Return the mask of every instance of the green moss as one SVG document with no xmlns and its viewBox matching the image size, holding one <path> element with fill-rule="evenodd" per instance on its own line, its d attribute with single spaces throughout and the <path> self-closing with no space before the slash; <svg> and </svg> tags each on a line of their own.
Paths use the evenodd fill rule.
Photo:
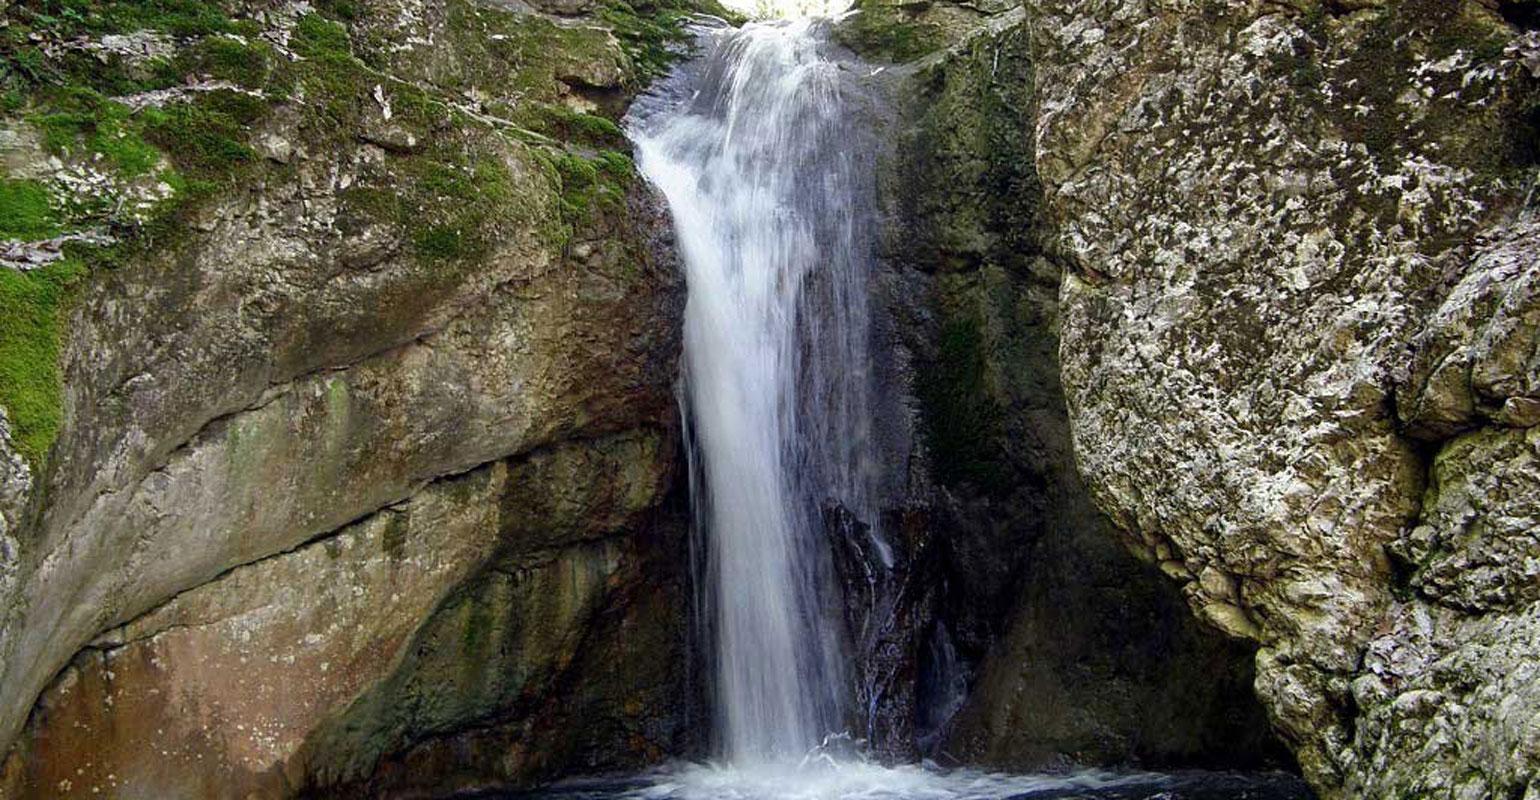
<svg viewBox="0 0 1540 800">
<path fill-rule="evenodd" d="M 414 252 L 420 257 L 432 261 L 460 260 L 482 256 L 492 245 L 492 230 L 503 208 L 513 196 L 512 179 L 507 167 L 498 157 L 489 153 L 473 153 L 464 157 L 437 153 L 418 158 L 407 164 L 405 170 L 409 176 L 407 202 L 399 207 L 402 222 L 408 229 Z"/>
<path fill-rule="evenodd" d="M 360 3 L 355 0 L 320 0 L 314 5 L 324 13 L 335 18 L 348 22 L 356 21 L 364 17 L 365 10 Z"/>
<path fill-rule="evenodd" d="M 271 73 L 273 56 L 269 47 L 263 43 L 249 43 L 239 39 L 221 36 L 204 39 L 182 52 L 172 64 L 172 75 L 178 77 L 190 74 L 205 75 L 216 80 L 228 81 L 249 89 L 258 89 L 265 85 Z"/>
<path fill-rule="evenodd" d="M 103 156 L 121 177 L 131 178 L 146 174 L 159 162 L 159 153 L 143 139 L 133 118 L 133 110 L 90 89 L 73 87 L 46 93 L 42 96 L 49 111 L 33 115 L 29 120 L 41 131 L 44 148 L 56 155 L 94 153 Z"/>
<path fill-rule="evenodd" d="M 42 184 L 34 180 L 0 180 L 0 239 L 34 240 L 47 238 L 59 232 L 59 218 L 51 204 L 49 192 Z"/>
<path fill-rule="evenodd" d="M 394 111 L 396 123 L 414 130 L 425 137 L 434 131 L 446 128 L 454 122 L 454 114 L 451 107 L 413 86 L 396 85 L 389 88 L 390 101 Z"/>
<path fill-rule="evenodd" d="M 612 27 L 626 52 L 638 69 L 640 78 L 647 79 L 664 73 L 678 57 L 679 49 L 689 38 L 683 26 L 691 10 L 682 4 L 657 4 L 640 13 L 635 6 L 622 0 L 612 0 L 599 11 L 600 18 Z"/>
<path fill-rule="evenodd" d="M 73 287 L 85 271 L 78 260 L 63 260 L 32 271 L 0 270 L 0 406 L 7 410 L 19 450 L 35 468 L 40 468 L 58 430 L 62 415 L 59 361 L 62 321 Z"/>
<path fill-rule="evenodd" d="M 506 226 L 526 224 L 532 212 L 538 214 L 538 201 L 527 196 L 541 187 L 515 184 L 505 143 L 474 138 L 469 141 L 440 140 L 420 153 L 394 155 L 389 172 L 378 176 L 381 180 L 355 185 L 342 192 L 337 223 L 345 234 L 382 224 L 393 227 L 409 245 L 409 252 L 426 263 L 451 267 L 485 255 L 505 234 Z"/>
<path fill-rule="evenodd" d="M 155 30 L 179 37 L 203 36 L 232 30 L 232 22 L 220 4 L 189 0 L 27 0 L 18 4 L 13 14 L 34 30 L 44 30 L 58 36 L 96 35 L 144 30 Z"/>
<path fill-rule="evenodd" d="M 255 153 L 245 142 L 248 127 L 266 112 L 266 106 L 261 101 L 239 93 L 222 91 L 206 93 L 197 103 L 177 104 L 158 109 L 146 109 L 143 113 L 143 123 L 146 137 L 166 151 L 180 170 L 195 180 L 216 183 L 232 179 L 240 168 L 255 161 Z"/>
<path fill-rule="evenodd" d="M 618 212 L 624 208 L 626 194 L 636 175 L 634 164 L 628 155 L 614 151 L 604 151 L 591 155 L 563 151 L 545 156 L 559 182 L 561 195 L 560 208 L 563 219 L 569 226 L 582 227 L 594 222 L 596 213 Z"/>
<path fill-rule="evenodd" d="M 306 58 L 341 55 L 351 55 L 350 42 L 346 27 L 315 13 L 303 15 L 298 21 L 292 33 L 290 43 L 292 49 L 299 55 Z"/>
<path fill-rule="evenodd" d="M 288 66 L 286 77 L 300 85 L 313 120 L 324 135 L 334 135 L 336 131 L 354 128 L 359 118 L 361 106 L 373 78 L 370 68 L 351 53 L 347 31 L 339 24 L 316 14 L 310 14 L 301 18 L 294 31 L 290 46 L 304 59 Z"/>
<path fill-rule="evenodd" d="M 939 27 L 933 24 L 908 19 L 898 8 L 883 0 L 860 0 L 856 7 L 859 12 L 848 19 L 836 29 L 836 36 L 841 43 L 865 57 L 882 59 L 892 62 L 907 62 L 936 51 L 945 45 L 946 37 Z"/>
<path fill-rule="evenodd" d="M 520 119 L 527 127 L 546 136 L 572 143 L 611 148 L 623 146 L 626 141 L 624 132 L 614 121 L 602 116 L 575 111 L 564 106 L 543 103 L 536 105 Z"/>
<path fill-rule="evenodd" d="M 28 0 L 9 5 L 4 12 L 4 25 L 0 27 L 0 86 L 13 96 L 24 97 L 29 90 L 44 85 L 83 87 L 114 96 L 174 85 L 178 81 L 165 69 L 136 68 L 117 55 L 102 55 L 76 50 L 55 51 L 53 58 L 45 57 L 38 42 L 60 42 L 82 37 L 150 31 L 175 38 L 187 39 L 242 31 L 242 24 L 231 20 L 219 4 L 174 0 Z"/>
<path fill-rule="evenodd" d="M 450 223 L 427 226 L 419 231 L 413 238 L 414 247 L 417 254 L 425 258 L 442 260 L 464 257 L 474 249 L 470 243 L 470 236 L 463 225 Z"/>
<path fill-rule="evenodd" d="M 25 88 L 44 83 L 59 74 L 57 69 L 44 57 L 42 51 L 28 42 L 24 30 L 6 29 L 0 41 L 0 56 L 0 80 L 10 93 L 22 98 Z"/>
<path fill-rule="evenodd" d="M 1005 471 L 1001 468 L 998 439 L 1001 434 L 1001 412 L 987 384 L 987 356 L 982 329 L 975 318 L 964 316 L 949 319 L 942 328 L 936 359 L 922 370 L 917 383 L 917 394 L 921 404 L 923 429 L 937 477 L 947 486 L 969 483 L 990 494 L 1002 490 Z"/>
</svg>

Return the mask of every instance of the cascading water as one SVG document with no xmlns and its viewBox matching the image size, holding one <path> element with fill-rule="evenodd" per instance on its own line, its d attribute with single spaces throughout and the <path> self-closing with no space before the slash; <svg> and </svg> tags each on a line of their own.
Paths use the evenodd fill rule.
<svg viewBox="0 0 1540 800">
<path fill-rule="evenodd" d="M 665 194 L 673 213 L 690 291 L 685 324 L 685 393 L 693 441 L 697 527 L 707 533 L 709 603 L 715 646 L 718 724 L 725 757 L 736 763 L 800 757 L 842 723 L 842 668 L 824 535 L 822 505 L 833 502 L 859 514 L 869 512 L 874 461 L 870 452 L 867 285 L 870 275 L 869 150 L 849 128 L 850 105 L 858 96 L 848 71 L 827 56 L 821 21 L 803 18 L 718 30 L 701 74 L 680 78 L 695 85 L 683 107 L 639 116 L 632 125 L 641 169 Z"/>
</svg>

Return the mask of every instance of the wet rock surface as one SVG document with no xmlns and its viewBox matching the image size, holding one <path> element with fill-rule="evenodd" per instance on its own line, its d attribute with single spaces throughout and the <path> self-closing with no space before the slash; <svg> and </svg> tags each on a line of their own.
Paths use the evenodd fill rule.
<svg viewBox="0 0 1540 800">
<path fill-rule="evenodd" d="M 911 695 L 883 697 L 890 704 L 912 703 L 911 746 L 945 763 L 981 764 L 1020 771 L 1070 763 L 1253 768 L 1288 763 L 1251 691 L 1251 649 L 1193 621 L 1160 571 L 1128 554 L 1077 473 L 1059 367 L 1061 266 L 1048 248 L 1030 123 L 1036 107 L 1029 32 L 1019 11 L 998 10 L 930 56 L 888 73 L 888 92 L 899 99 L 892 157 L 882 179 L 889 220 L 880 290 L 890 309 L 882 330 L 909 402 L 912 478 L 906 527 L 899 524 L 903 595 L 898 618 L 902 671 L 917 686 Z"/>
<path fill-rule="evenodd" d="M 49 375 L 21 389 L 0 380 L 0 400 L 26 412 L 0 442 L 0 701 L 0 740 L 10 751 L 0 782 L 5 797 L 139 796 L 260 797 L 353 790 L 396 792 L 439 779 L 445 786 L 521 785 L 547 774 L 638 765 L 690 748 L 682 561 L 679 509 L 663 509 L 677 466 L 674 392 L 684 291 L 662 206 L 636 178 L 613 118 L 649 69 L 652 46 L 593 18 L 559 21 L 533 11 L 454 1 L 439 3 L 237 7 L 198 21 L 127 18 L 214 60 L 158 66 L 153 51 L 77 74 L 70 47 L 55 56 L 100 129 L 145 148 L 171 198 L 134 219 L 68 206 L 20 236 L 105 222 L 119 242 L 19 276 L 1 275 L 7 305 L 62 285 L 58 306 L 23 308 L 36 352 L 58 352 L 56 411 L 47 411 Z M 73 164 L 96 163 L 104 196 L 135 195 L 100 138 L 55 128 L 7 140 L 22 201 L 67 187 Z M 238 64 L 240 88 L 181 93 L 144 106 L 96 94 L 121 85 L 151 86 L 159 69 L 223 70 Z M 43 84 L 16 125 L 56 124 L 59 90 Z M 490 741 L 485 759 L 429 757 L 469 729 Z M 176 148 L 159 133 L 186 114 L 195 127 Z M 11 337 L 0 348 L 8 380 L 18 354 Z M 14 25 L 41 25 L 25 8 L 8 8 Z M 49 57 L 53 30 L 33 28 Z"/>
</svg>

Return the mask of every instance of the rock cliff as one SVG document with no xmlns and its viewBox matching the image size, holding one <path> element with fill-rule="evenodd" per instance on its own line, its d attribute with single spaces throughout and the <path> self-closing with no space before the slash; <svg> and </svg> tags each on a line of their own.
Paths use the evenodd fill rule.
<svg viewBox="0 0 1540 800">
<path fill-rule="evenodd" d="M 1038 108 L 1032 126 L 1055 254 L 1069 267 L 1061 292 L 1063 370 L 1078 462 L 1095 497 L 1138 552 L 1180 582 L 1198 616 L 1237 638 L 1258 643 L 1256 690 L 1314 786 L 1326 797 L 1528 797 L 1540 792 L 1540 707 L 1536 696 L 1537 566 L 1533 448 L 1536 312 L 1529 286 L 1540 245 L 1533 220 L 1540 54 L 1532 4 L 1464 1 L 1220 3 L 1050 0 L 1028 6 Z"/>
<path fill-rule="evenodd" d="M 892 349 L 914 422 L 910 524 L 908 593 L 915 597 L 910 644 L 916 733 L 926 754 L 948 763 L 971 763 L 1021 771 L 1065 764 L 1238 767 L 1285 765 L 1288 759 L 1251 692 L 1251 649 L 1189 618 L 1180 595 L 1153 565 L 1142 564 L 1119 543 L 1109 519 L 1096 508 L 1076 468 L 1059 362 L 1061 265 L 1051 251 L 1030 123 L 1036 110 L 1030 39 L 1021 8 L 868 3 L 838 31 L 841 39 L 871 60 L 905 60 L 877 74 L 895 103 L 891 153 L 881 178 L 887 218 L 880 285 L 889 313 L 882 336 Z"/>
<path fill-rule="evenodd" d="M 900 281 L 907 349 L 914 357 L 925 456 L 942 485 L 943 531 L 955 558 L 975 549 L 960 608 L 997 610 L 952 632 L 990 648 L 974 693 L 957 719 L 949 747 L 995 762 L 1125 747 L 1161 724 L 1159 691 L 1136 702 L 1142 718 L 1128 721 L 1053 665 L 1061 658 L 1089 675 L 1139 643 L 1220 674 L 1256 647 L 1255 695 L 1323 797 L 1526 797 L 1538 791 L 1540 711 L 1534 694 L 1537 544 L 1534 535 L 1535 322 L 1529 279 L 1537 260 L 1534 190 L 1540 153 L 1540 41 L 1533 4 L 1518 2 L 1257 2 L 1046 0 L 1022 8 L 870 2 L 844 40 L 873 57 L 912 62 L 902 94 L 921 103 L 912 179 L 898 178 L 899 258 L 937 275 Z M 1195 634 L 1160 640 L 1162 591 L 1141 588 L 1132 602 L 1160 624 L 1111 626 L 1084 585 L 1145 586 L 1093 544 L 1108 528 L 1082 502 L 1085 489 L 1138 556 L 1176 581 L 1199 619 L 1235 642 L 1218 646 Z M 1135 696 L 1163 684 L 1184 717 L 1201 708 L 1179 670 L 1123 684 Z M 1034 711 L 1012 711 L 1046 692 L 1087 701 L 1074 720 Z M 1034 586 L 1009 613 L 984 595 L 1001 586 Z M 1071 449 L 1054 433 L 1067 431 L 1083 483 L 1062 473 Z M 1068 425 L 1052 422 L 1061 377 Z M 1089 686 L 1117 685 L 1116 666 Z"/>
<path fill-rule="evenodd" d="M 688 745 L 682 513 L 664 503 L 676 469 L 675 378 L 683 288 L 658 203 L 636 178 L 616 122 L 630 94 L 666 62 L 682 9 L 615 3 L 533 8 L 518 3 L 385 2 L 319 4 L 20 3 L 5 8 L 5 262 L 0 273 L 0 579 L 0 746 L 11 748 L 0 790 L 9 797 L 130 796 L 268 797 L 365 785 L 383 792 L 527 782 L 557 772 L 647 763 Z"/>
</svg>

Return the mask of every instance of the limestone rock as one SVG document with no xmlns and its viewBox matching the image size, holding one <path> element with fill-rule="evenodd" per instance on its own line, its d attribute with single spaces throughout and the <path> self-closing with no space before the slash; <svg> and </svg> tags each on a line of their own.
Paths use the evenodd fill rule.
<svg viewBox="0 0 1540 800">
<path fill-rule="evenodd" d="M 153 790 L 161 796 L 216 797 L 282 796 L 286 785 L 325 786 L 372 777 L 379 759 L 430 733 L 441 735 L 494 714 L 520 718 L 510 707 L 519 695 L 546 695 L 579 670 L 566 663 L 580 644 L 619 657 L 621 643 L 586 643 L 604 613 L 623 613 L 630 605 L 613 587 L 637 580 L 667 584 L 668 571 L 644 576 L 626 574 L 648 559 L 639 531 L 666 484 L 673 454 L 657 433 L 562 447 L 435 482 L 408 499 L 301 548 L 241 567 L 175 598 L 141 618 L 98 637 L 48 693 L 17 760 L 22 797 L 68 783 L 72 792 L 119 794 Z M 650 671 L 666 673 L 684 657 L 674 647 L 624 649 L 636 671 L 606 679 L 625 687 Z M 654 698 L 647 711 L 630 711 L 637 724 L 660 724 L 654 749 L 676 745 L 665 698 Z M 623 700 L 595 710 L 571 724 L 603 724 Z M 504 584 L 492 597 L 463 593 L 490 580 Z M 553 730 L 523 746 L 549 755 Z M 565 498 L 546 510 L 526 503 L 532 496 Z M 441 773 L 419 774 L 443 790 L 450 781 Z M 502 777 L 521 780 L 525 771 L 512 767 Z M 657 754 L 643 751 L 630 757 L 641 764 Z"/>
<path fill-rule="evenodd" d="M 685 543 L 662 503 L 674 471 L 674 395 L 684 291 L 661 204 L 634 176 L 613 138 L 569 140 L 562 98 L 577 85 L 602 87 L 617 107 L 639 80 L 638 66 L 607 27 L 454 0 L 377 1 L 346 25 L 306 5 L 234 4 L 248 38 L 189 39 L 185 48 L 241 47 L 243 89 L 188 93 L 154 114 L 111 100 L 103 107 L 163 165 L 197 177 L 196 197 L 168 185 L 173 205 L 100 264 L 94 251 L 64 262 L 78 270 L 60 314 L 58 424 L 52 440 L 34 433 L 30 467 L 0 438 L 0 745 L 11 752 L 0 775 L 5 796 L 270 796 L 401 779 L 372 773 L 411 754 L 417 733 L 453 734 L 472 723 L 530 751 L 525 761 L 442 762 L 412 779 L 515 784 L 569 770 L 640 765 L 686 745 L 682 586 L 673 576 Z M 439 700 L 421 687 L 416 658 L 464 671 L 459 703 L 384 714 L 371 704 Z M 197 139 L 172 149 L 154 126 L 197 115 L 199 133 L 222 136 L 214 164 Z M 77 161 L 110 162 L 79 138 L 35 173 L 40 186 Z M 551 709 L 519 705 L 526 693 L 564 700 L 577 734 L 551 737 Z M 20 518 L 15 466 L 31 468 L 37 514 Z M 639 658 L 635 677 L 604 676 L 597 666 L 623 648 Z M 462 616 L 498 580 L 497 611 L 518 621 Z M 448 630 L 502 636 L 503 664 Z M 592 118 L 584 136 L 613 137 L 613 120 Z"/>
<path fill-rule="evenodd" d="M 1071 268 L 1062 287 L 1064 377 L 1079 464 L 1096 498 L 1137 551 L 1184 564 L 1191 604 L 1204 618 L 1260 643 L 1256 690 L 1322 796 L 1514 797 L 1536 792 L 1535 695 L 1521 684 L 1533 657 L 1533 515 L 1540 506 L 1526 434 L 1504 428 L 1532 424 L 1534 322 L 1530 286 L 1537 241 L 1527 188 L 1534 180 L 1535 32 L 1518 30 L 1487 3 L 1294 4 L 1052 0 L 1027 7 L 1037 71 L 1036 154 L 1057 252 Z"/>
<path fill-rule="evenodd" d="M 1123 548 L 1077 473 L 1059 364 L 1059 296 L 1062 268 L 1044 247 L 1046 231 L 1030 121 L 1035 110 L 1030 39 L 1019 9 L 981 18 L 947 50 L 889 72 L 898 104 L 893 163 L 883 180 L 891 227 L 885 240 L 882 288 L 892 315 L 891 334 L 913 394 L 918 446 L 911 462 L 930 472 L 913 490 L 929 526 L 913 586 L 933 585 L 931 605 L 908 620 L 919 628 L 916 662 L 918 734 L 930 757 L 1020 771 L 1068 764 L 1251 767 L 1286 763 L 1287 753 L 1273 737 L 1251 690 L 1251 647 L 1206 628 L 1186 613 L 1181 592 Z M 1210 568 L 1201 583 L 1233 602 L 1233 582 Z M 1163 557 L 1192 579 L 1168 550 Z"/>
</svg>

